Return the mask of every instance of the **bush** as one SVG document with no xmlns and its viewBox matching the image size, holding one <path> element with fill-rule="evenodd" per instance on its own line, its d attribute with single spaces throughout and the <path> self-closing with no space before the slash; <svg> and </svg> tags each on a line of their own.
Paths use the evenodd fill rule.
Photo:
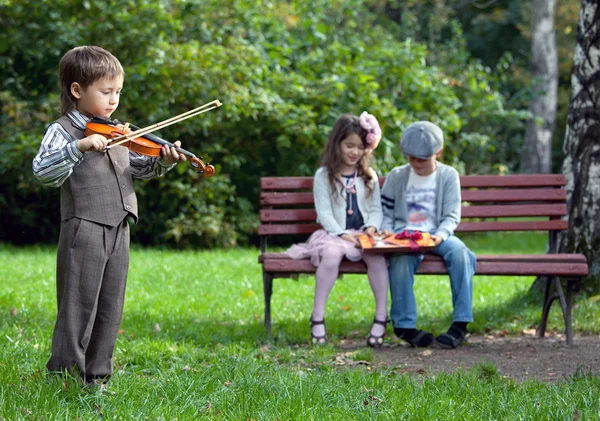
<svg viewBox="0 0 600 421">
<path fill-rule="evenodd" d="M 3 197 L 0 206 L 4 223 L 27 228 L 27 241 L 55 241 L 57 192 L 41 188 L 33 180 L 30 163 L 37 150 L 45 126 L 58 117 L 56 72 L 60 56 L 77 44 L 100 44 L 118 56 L 126 71 L 125 90 L 116 118 L 141 126 L 160 121 L 217 98 L 224 103 L 223 107 L 162 130 L 162 138 L 182 141 L 183 147 L 217 166 L 217 175 L 209 180 L 194 176 L 189 166 L 181 165 L 161 179 L 136 183 L 142 222 L 133 229 L 133 242 L 187 247 L 230 246 L 247 243 L 256 229 L 259 177 L 271 175 L 312 175 L 319 165 L 321 151 L 332 125 L 341 113 L 367 110 L 379 118 L 385 136 L 376 153 L 376 168 L 382 174 L 404 161 L 396 144 L 404 127 L 416 120 L 430 119 L 441 126 L 446 136 L 445 161 L 467 173 L 488 173 L 515 166 L 514 147 L 525 111 L 512 109 L 498 88 L 502 70 L 494 71 L 470 60 L 458 25 L 454 24 L 452 35 L 434 56 L 425 45 L 402 37 L 402 28 L 382 15 L 368 10 L 362 0 L 259 2 L 245 0 L 169 2 L 140 1 L 107 5 L 116 13 L 104 14 L 106 2 L 88 0 L 80 10 L 67 1 L 39 1 L 26 8 L 15 3 L 2 7 L 2 28 L 10 28 L 0 35 L 2 87 L 2 136 L 8 141 L 2 145 Z M 4 231 L 2 241 L 17 241 L 17 233 Z M 36 203 L 38 207 L 23 212 L 24 203 Z"/>
</svg>

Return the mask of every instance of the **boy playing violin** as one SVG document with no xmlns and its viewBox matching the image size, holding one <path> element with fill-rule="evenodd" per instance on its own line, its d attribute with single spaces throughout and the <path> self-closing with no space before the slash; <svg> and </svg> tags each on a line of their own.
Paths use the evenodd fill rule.
<svg viewBox="0 0 600 421">
<path fill-rule="evenodd" d="M 57 317 L 52 340 L 52 355 L 46 366 L 50 373 L 68 372 L 81 378 L 89 386 L 107 383 L 113 371 L 113 354 L 122 314 L 129 261 L 129 217 L 138 220 L 137 202 L 131 177 L 147 179 L 161 176 L 187 157 L 176 150 L 181 142 L 175 142 L 175 147 L 163 146 L 160 158 L 152 158 L 129 151 L 126 147 L 120 146 L 105 150 L 110 140 L 99 134 L 84 135 L 86 124 L 93 116 L 109 118 L 118 106 L 124 80 L 124 71 L 118 59 L 104 49 L 94 46 L 81 46 L 68 51 L 62 58 L 59 65 L 59 76 L 61 89 L 62 117 L 48 126 L 37 154 L 33 161 L 33 174 L 43 185 L 61 188 L 61 223 L 57 256 Z"/>
</svg>

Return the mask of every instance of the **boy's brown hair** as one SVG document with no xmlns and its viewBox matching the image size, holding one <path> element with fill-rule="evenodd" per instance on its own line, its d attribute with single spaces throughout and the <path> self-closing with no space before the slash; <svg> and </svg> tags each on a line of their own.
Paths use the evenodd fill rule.
<svg viewBox="0 0 600 421">
<path fill-rule="evenodd" d="M 61 99 L 62 113 L 64 114 L 76 108 L 76 99 L 71 93 L 71 85 L 76 82 L 84 89 L 100 79 L 106 77 L 115 78 L 113 77 L 124 76 L 124 71 L 118 59 L 105 49 L 95 46 L 79 46 L 68 51 L 61 59 L 59 65 L 59 78 L 61 89 Z"/>
</svg>

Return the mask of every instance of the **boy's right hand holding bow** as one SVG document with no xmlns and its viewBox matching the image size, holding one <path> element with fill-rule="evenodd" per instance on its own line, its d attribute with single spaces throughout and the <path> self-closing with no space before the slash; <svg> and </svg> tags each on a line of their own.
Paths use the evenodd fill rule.
<svg viewBox="0 0 600 421">
<path fill-rule="evenodd" d="M 111 140 L 99 134 L 93 134 L 77 141 L 77 147 L 81 152 L 94 151 L 100 152 L 105 150 L 106 147 Z"/>
<path fill-rule="evenodd" d="M 105 152 L 108 144 L 113 140 L 100 134 L 96 133 L 78 140 L 77 146 L 81 152 L 93 151 L 100 152 Z M 132 130 L 129 129 L 129 123 L 124 124 L 120 124 L 116 125 L 116 128 L 123 133 L 128 133 Z"/>
</svg>

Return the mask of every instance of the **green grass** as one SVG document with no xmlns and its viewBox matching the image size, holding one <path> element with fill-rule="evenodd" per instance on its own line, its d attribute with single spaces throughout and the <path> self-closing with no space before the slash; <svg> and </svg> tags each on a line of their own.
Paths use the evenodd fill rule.
<svg viewBox="0 0 600 421">
<path fill-rule="evenodd" d="M 338 340 L 348 338 L 364 340 L 372 318 L 373 300 L 365 276 L 346 276 L 336 283 L 327 305 L 327 327 L 334 344 L 315 349 L 309 346 L 308 320 L 312 306 L 314 278 L 275 281 L 272 303 L 274 342 L 267 341 L 263 325 L 262 279 L 257 250 L 176 251 L 133 249 L 124 315 L 115 353 L 115 372 L 107 393 L 83 389 L 74 381 L 61 383 L 44 375 L 55 314 L 55 247 L 0 247 L 0 419 L 134 419 L 301 420 L 324 419 L 348 420 L 381 419 L 572 419 L 577 413 L 583 419 L 600 418 L 599 377 L 579 372 L 557 384 L 546 384 L 535 381 L 516 382 L 502 377 L 491 362 L 470 370 L 424 378 L 402 372 L 393 367 L 376 367 L 360 364 L 335 365 L 335 359 L 341 355 L 351 361 L 373 361 L 372 351 L 366 347 L 347 354 L 335 346 Z M 492 277 L 476 276 L 474 283 L 474 322 L 469 329 L 476 332 L 501 330 L 516 334 L 540 321 L 540 294 L 528 290 L 534 278 Z M 447 276 L 419 276 L 416 283 L 420 327 L 438 332 L 446 329 L 450 321 L 451 302 Z M 511 253 L 544 252 L 544 236 L 472 235 L 464 239 L 476 253 Z M 579 296 L 573 316 L 575 332 L 600 333 L 598 304 Z M 556 307 L 550 315 L 549 328 L 564 329 L 561 313 Z M 393 341 L 390 328 L 386 340 Z"/>
</svg>

